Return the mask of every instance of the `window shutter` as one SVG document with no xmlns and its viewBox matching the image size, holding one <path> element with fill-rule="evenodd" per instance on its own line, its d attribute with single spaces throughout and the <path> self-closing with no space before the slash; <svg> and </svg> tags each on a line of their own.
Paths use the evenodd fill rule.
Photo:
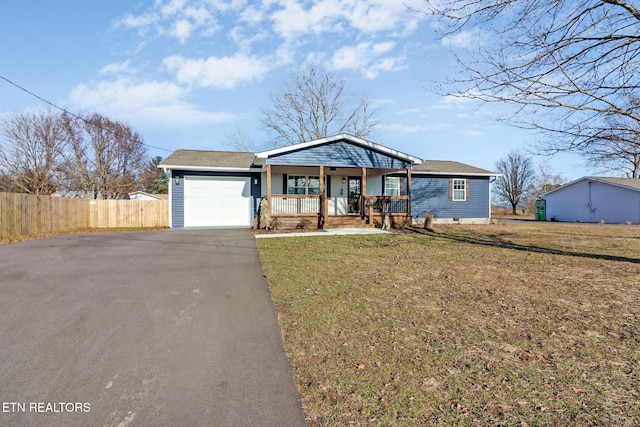
<svg viewBox="0 0 640 427">
<path fill-rule="evenodd" d="M 283 174 L 283 185 L 282 194 L 288 194 L 288 185 L 287 174 Z"/>
<path fill-rule="evenodd" d="M 465 179 L 465 201 L 468 202 L 469 200 L 469 183 L 468 179 Z"/>
<path fill-rule="evenodd" d="M 331 197 L 331 186 L 332 176 L 330 175 L 326 175 L 326 185 L 325 187 L 326 197 Z"/>
<path fill-rule="evenodd" d="M 450 178 L 449 181 L 449 200 L 452 201 L 453 199 L 453 178 Z"/>
</svg>

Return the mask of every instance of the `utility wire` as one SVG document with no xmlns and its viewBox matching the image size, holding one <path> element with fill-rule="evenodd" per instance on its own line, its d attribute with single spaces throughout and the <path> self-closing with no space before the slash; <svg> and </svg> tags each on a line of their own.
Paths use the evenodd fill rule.
<svg viewBox="0 0 640 427">
<path fill-rule="evenodd" d="M 83 117 L 77 114 L 71 112 L 51 102 L 32 92 L 1 75 L 0 74 L 0 78 L 13 86 L 49 105 L 61 111 L 103 131 L 109 132 L 121 138 L 131 139 L 112 130 L 104 128 L 96 124 L 89 121 Z M 148 144 L 141 140 L 140 143 L 150 148 L 167 152 L 172 152 L 174 151 L 159 147 Z"/>
</svg>

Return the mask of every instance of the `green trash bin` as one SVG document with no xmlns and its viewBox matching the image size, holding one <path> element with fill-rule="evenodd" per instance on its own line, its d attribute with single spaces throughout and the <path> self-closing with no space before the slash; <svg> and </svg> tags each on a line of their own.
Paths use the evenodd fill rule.
<svg viewBox="0 0 640 427">
<path fill-rule="evenodd" d="M 546 219 L 546 200 L 544 199 L 539 199 L 535 201 L 536 215 L 536 219 L 540 221 L 545 221 Z"/>
</svg>

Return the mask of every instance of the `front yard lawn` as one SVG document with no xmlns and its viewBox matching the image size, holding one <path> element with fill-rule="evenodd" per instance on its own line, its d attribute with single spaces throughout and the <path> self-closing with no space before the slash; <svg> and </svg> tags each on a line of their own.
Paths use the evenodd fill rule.
<svg viewBox="0 0 640 427">
<path fill-rule="evenodd" d="M 631 226 L 532 223 L 483 226 L 449 226 L 437 234 L 417 234 L 259 239 L 257 245 L 279 316 L 286 350 L 290 359 L 308 422 L 311 426 L 356 425 L 463 425 L 540 426 L 640 425 L 640 228 Z"/>
</svg>

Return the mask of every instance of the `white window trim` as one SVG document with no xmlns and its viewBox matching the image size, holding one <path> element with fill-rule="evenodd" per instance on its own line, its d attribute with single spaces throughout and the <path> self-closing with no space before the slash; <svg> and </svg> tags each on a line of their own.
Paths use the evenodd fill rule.
<svg viewBox="0 0 640 427">
<path fill-rule="evenodd" d="M 401 179 L 400 177 L 392 176 L 385 176 L 384 183 L 384 194 L 387 196 L 400 196 L 401 194 Z M 396 182 L 395 186 L 390 187 L 387 180 L 393 180 Z M 389 190 L 392 190 L 397 191 L 397 194 L 389 194 Z"/>
<path fill-rule="evenodd" d="M 289 188 L 304 188 L 302 187 L 289 187 L 289 179 L 292 178 L 303 177 L 305 180 L 305 185 L 304 187 L 305 191 L 304 195 L 309 195 L 309 183 L 311 179 L 315 179 L 319 181 L 319 176 L 307 175 L 287 175 L 286 178 L 287 183 L 286 194 L 293 195 L 298 194 L 300 193 L 289 193 Z M 311 194 L 314 195 L 318 195 L 316 194 Z M 314 188 L 316 187 L 311 187 Z"/>
<path fill-rule="evenodd" d="M 451 182 L 451 195 L 452 201 L 456 202 L 460 202 L 467 201 L 468 185 L 467 179 L 461 178 L 455 179 L 457 178 L 453 178 Z M 456 198 L 456 191 L 463 191 L 463 198 Z M 460 182 L 460 180 L 463 184 L 463 188 L 461 189 L 456 189 L 456 182 Z"/>
</svg>

